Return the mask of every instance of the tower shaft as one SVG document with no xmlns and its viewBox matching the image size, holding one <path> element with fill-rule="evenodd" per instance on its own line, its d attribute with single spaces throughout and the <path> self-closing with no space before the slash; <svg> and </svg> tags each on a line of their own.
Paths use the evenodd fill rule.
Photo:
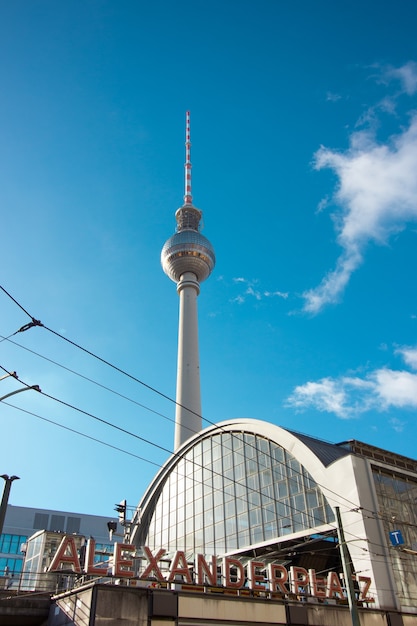
<svg viewBox="0 0 417 626">
<path fill-rule="evenodd" d="M 177 225 L 176 233 L 165 242 L 161 254 L 161 262 L 164 272 L 176 283 L 180 302 L 178 346 L 175 434 L 174 447 L 175 451 L 188 439 L 202 429 L 198 335 L 197 300 L 200 289 L 200 283 L 209 277 L 215 265 L 215 255 L 212 245 L 200 232 L 201 211 L 193 205 L 191 189 L 191 160 L 190 115 L 187 110 L 186 117 L 186 137 L 185 186 L 184 203 L 175 213 Z"/>
<path fill-rule="evenodd" d="M 180 445 L 195 433 L 199 432 L 202 428 L 201 409 L 200 376 L 198 334 L 197 297 L 200 290 L 196 276 L 190 272 L 186 272 L 181 278 L 177 286 L 180 301 L 179 306 L 178 355 L 177 367 L 176 410 L 175 427 L 174 450 L 178 449 Z"/>
</svg>

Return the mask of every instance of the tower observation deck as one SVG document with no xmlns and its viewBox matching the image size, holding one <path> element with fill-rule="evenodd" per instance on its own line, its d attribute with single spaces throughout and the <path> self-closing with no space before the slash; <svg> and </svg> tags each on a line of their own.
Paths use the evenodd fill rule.
<svg viewBox="0 0 417 626">
<path fill-rule="evenodd" d="M 166 241 L 161 253 L 161 263 L 164 271 L 177 285 L 177 291 L 180 299 L 178 347 L 175 432 L 174 450 L 202 428 L 198 334 L 197 300 L 200 290 L 200 283 L 209 277 L 215 265 L 215 254 L 211 244 L 200 232 L 201 211 L 193 205 L 191 189 L 191 152 L 190 129 L 190 112 L 186 112 L 186 137 L 185 188 L 184 203 L 175 213 L 177 225 L 175 234 Z"/>
</svg>

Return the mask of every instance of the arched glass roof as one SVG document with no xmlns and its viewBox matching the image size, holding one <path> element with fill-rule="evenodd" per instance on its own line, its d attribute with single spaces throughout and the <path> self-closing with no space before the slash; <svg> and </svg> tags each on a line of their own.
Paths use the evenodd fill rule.
<svg viewBox="0 0 417 626">
<path fill-rule="evenodd" d="M 203 434 L 174 461 L 148 503 L 142 522 L 143 527 L 136 540 L 152 549 L 183 550 L 188 554 L 220 555 L 278 539 L 302 531 L 309 531 L 334 521 L 334 515 L 321 490 L 305 467 L 286 449 L 267 437 L 251 432 L 239 430 Z"/>
</svg>

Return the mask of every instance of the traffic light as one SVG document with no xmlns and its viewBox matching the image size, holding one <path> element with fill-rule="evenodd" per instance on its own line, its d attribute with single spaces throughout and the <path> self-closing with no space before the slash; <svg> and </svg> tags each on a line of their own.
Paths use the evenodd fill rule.
<svg viewBox="0 0 417 626">
<path fill-rule="evenodd" d="M 127 500 L 122 500 L 120 503 L 115 505 L 115 509 L 119 514 L 119 522 L 121 525 L 125 525 L 126 521 Z"/>
</svg>

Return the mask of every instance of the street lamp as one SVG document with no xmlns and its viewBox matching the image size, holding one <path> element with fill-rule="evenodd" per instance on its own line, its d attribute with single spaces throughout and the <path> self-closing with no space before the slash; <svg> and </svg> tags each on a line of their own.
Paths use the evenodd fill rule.
<svg viewBox="0 0 417 626">
<path fill-rule="evenodd" d="M 9 372 L 4 375 L 0 377 L 0 381 L 10 376 L 15 378 L 18 379 L 17 373 L 15 371 L 13 372 Z"/>
<path fill-rule="evenodd" d="M 12 481 L 19 479 L 19 477 L 14 475 L 10 477 L 5 474 L 0 476 L 5 480 L 5 484 L 2 498 L 0 506 L 0 535 L 2 534 L 7 507 Z"/>
<path fill-rule="evenodd" d="M 21 392 L 29 390 L 33 390 L 41 392 L 39 385 L 27 385 L 26 383 L 25 387 L 19 389 L 6 394 L 0 397 L 0 401 L 2 401 L 9 397 Z M 19 381 L 19 378 L 16 371 L 11 372 L 7 372 L 4 368 L 2 368 L 6 373 L 0 377 L 0 381 L 1 381 L 9 377 L 12 377 Z"/>
<path fill-rule="evenodd" d="M 29 390 L 34 390 L 40 392 L 41 392 L 39 385 L 33 385 L 31 386 L 27 386 L 17 390 L 11 392 L 1 397 L 0 396 L 0 401 L 2 401 L 9 397 L 22 392 Z"/>
</svg>

